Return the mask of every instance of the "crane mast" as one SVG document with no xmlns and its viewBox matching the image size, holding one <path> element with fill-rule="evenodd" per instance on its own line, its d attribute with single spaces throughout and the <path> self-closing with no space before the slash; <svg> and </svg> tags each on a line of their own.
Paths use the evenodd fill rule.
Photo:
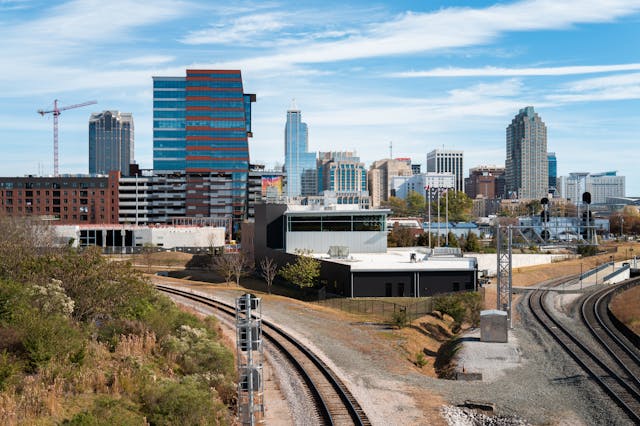
<svg viewBox="0 0 640 426">
<path fill-rule="evenodd" d="M 58 118 L 62 111 L 86 106 L 94 104 L 97 104 L 97 101 L 88 101 L 83 103 L 77 104 L 61 107 L 58 106 L 58 101 L 56 98 L 54 101 L 54 106 L 52 110 L 45 110 L 41 109 L 37 111 L 42 117 L 46 114 L 53 114 L 53 141 L 54 169 L 53 173 L 55 177 L 59 175 L 59 162 L 58 149 L 59 145 L 58 138 Z"/>
</svg>

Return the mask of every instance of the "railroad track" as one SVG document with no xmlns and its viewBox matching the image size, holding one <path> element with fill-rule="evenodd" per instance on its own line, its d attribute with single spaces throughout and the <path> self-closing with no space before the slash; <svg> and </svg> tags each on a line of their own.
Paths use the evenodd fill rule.
<svg viewBox="0 0 640 426">
<path fill-rule="evenodd" d="M 534 316 L 546 330 L 608 395 L 623 409 L 634 423 L 640 424 L 640 389 L 637 384 L 630 376 L 629 372 L 625 371 L 618 363 L 610 359 L 605 359 L 596 353 L 585 343 L 576 338 L 572 332 L 555 318 L 546 306 L 544 299 L 549 290 L 539 289 L 531 293 L 529 297 L 529 306 Z M 604 328 L 600 324 L 597 328 Z M 589 312 L 589 307 L 584 309 Z"/>
<path fill-rule="evenodd" d="M 262 334 L 270 342 L 288 359 L 303 379 L 316 409 L 315 415 L 322 424 L 331 425 L 372 425 L 362 408 L 346 386 L 329 367 L 304 345 L 277 326 L 262 319 Z M 169 286 L 155 284 L 156 288 L 163 292 L 177 295 L 213 308 L 225 315 L 235 317 L 235 307 L 202 295 L 192 293 Z"/>
</svg>

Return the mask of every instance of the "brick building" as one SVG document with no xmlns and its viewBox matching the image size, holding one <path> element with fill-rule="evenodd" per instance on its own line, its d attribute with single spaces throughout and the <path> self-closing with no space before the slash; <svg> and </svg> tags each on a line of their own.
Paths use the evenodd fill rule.
<svg viewBox="0 0 640 426">
<path fill-rule="evenodd" d="M 118 201 L 118 180 L 120 176 L 120 172 L 113 171 L 108 176 L 66 175 L 54 177 L 37 177 L 33 176 L 17 177 L 0 177 L 0 213 L 10 216 L 31 216 L 53 221 L 57 224 L 103 224 L 118 223 L 119 206 Z"/>
</svg>

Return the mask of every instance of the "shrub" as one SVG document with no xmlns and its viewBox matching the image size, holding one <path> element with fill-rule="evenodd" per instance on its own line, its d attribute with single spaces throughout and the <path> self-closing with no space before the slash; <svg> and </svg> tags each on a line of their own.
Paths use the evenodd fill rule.
<svg viewBox="0 0 640 426">
<path fill-rule="evenodd" d="M 67 359 L 81 352 L 85 343 L 83 333 L 71 322 L 67 319 L 59 316 L 41 317 L 34 313 L 31 317 L 27 319 L 23 325 L 25 334 L 22 341 L 29 365 L 29 371 L 36 371 L 54 358 L 63 359 Z"/>
<path fill-rule="evenodd" d="M 454 321 L 454 329 L 459 329 L 463 322 L 468 322 L 474 327 L 479 326 L 480 312 L 482 308 L 482 299 L 480 294 L 476 292 L 462 292 L 458 293 L 438 296 L 434 297 L 434 309 L 452 317 Z"/>
<path fill-rule="evenodd" d="M 166 382 L 147 387 L 142 397 L 142 409 L 150 423 L 157 426 L 182 424 L 187 425 L 217 425 L 227 423 L 226 414 L 226 408 L 221 404 L 214 403 L 214 397 L 204 383 L 193 378 L 186 378 L 181 382 Z"/>
<path fill-rule="evenodd" d="M 4 391 L 9 385 L 13 383 L 19 373 L 21 369 L 19 362 L 10 354 L 6 350 L 0 353 L 0 392 Z"/>
<path fill-rule="evenodd" d="M 408 323 L 408 319 L 406 311 L 406 309 L 401 309 L 399 310 L 394 312 L 392 316 L 392 324 L 396 326 L 398 328 L 402 328 L 406 327 Z"/>
<path fill-rule="evenodd" d="M 428 361 L 425 356 L 424 353 L 420 352 L 419 351 L 416 355 L 415 364 L 417 366 L 420 368 L 421 368 L 428 364 Z"/>
<path fill-rule="evenodd" d="M 96 400 L 91 411 L 84 411 L 75 415 L 71 419 L 63 421 L 61 425 L 72 426 L 108 426 L 112 425 L 131 426 L 137 426 L 145 424 L 143 414 L 138 411 L 134 404 L 127 400 L 104 397 Z"/>
</svg>

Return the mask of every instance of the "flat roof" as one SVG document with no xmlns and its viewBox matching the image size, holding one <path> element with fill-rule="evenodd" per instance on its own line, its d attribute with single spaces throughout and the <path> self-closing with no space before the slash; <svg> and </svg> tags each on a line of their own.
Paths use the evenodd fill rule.
<svg viewBox="0 0 640 426">
<path fill-rule="evenodd" d="M 318 209 L 293 210 L 289 209 L 284 212 L 285 215 L 307 216 L 330 215 L 377 215 L 388 214 L 392 211 L 388 209 L 322 209 L 318 208 Z"/>
<path fill-rule="evenodd" d="M 321 260 L 350 265 L 352 272 L 413 271 L 417 272 L 424 271 L 454 271 L 475 270 L 477 263 L 476 257 L 436 256 L 426 257 L 425 253 L 421 253 L 414 249 L 408 248 L 395 248 L 388 249 L 386 253 L 351 253 L 347 259 L 331 258 L 325 254 L 315 256 Z M 411 253 L 416 253 L 416 261 L 411 263 Z"/>
</svg>

